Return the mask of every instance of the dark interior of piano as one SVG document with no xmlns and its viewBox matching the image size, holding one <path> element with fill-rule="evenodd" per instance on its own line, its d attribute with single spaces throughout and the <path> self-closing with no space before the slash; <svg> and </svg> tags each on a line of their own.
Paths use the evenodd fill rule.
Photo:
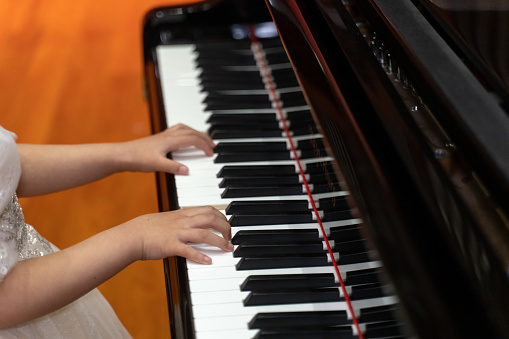
<svg viewBox="0 0 509 339">
<path fill-rule="evenodd" d="M 224 0 L 153 9 L 146 17 L 143 36 L 146 84 L 154 134 L 175 123 L 185 123 L 208 132 L 216 143 L 216 155 L 205 165 L 211 192 L 197 186 L 198 178 L 185 181 L 159 172 L 156 177 L 161 211 L 173 210 L 204 202 L 225 211 L 231 223 L 236 249 L 229 259 L 220 253 L 211 268 L 197 267 L 181 258 L 168 258 L 165 263 L 171 334 L 175 338 L 509 338 L 509 1 L 395 0 Z M 186 154 L 178 152 L 169 156 L 186 160 Z"/>
</svg>

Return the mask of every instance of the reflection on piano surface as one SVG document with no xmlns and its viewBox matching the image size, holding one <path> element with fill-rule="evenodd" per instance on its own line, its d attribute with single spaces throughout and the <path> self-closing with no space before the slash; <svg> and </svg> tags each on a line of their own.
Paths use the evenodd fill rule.
<svg viewBox="0 0 509 339">
<path fill-rule="evenodd" d="M 165 260 L 171 332 L 174 338 L 450 338 L 509 337 L 509 294 L 508 275 L 509 151 L 506 143 L 509 127 L 507 92 L 485 71 L 475 69 L 475 55 L 462 48 L 449 48 L 452 38 L 442 39 L 437 32 L 447 31 L 427 1 L 402 4 L 387 0 L 246 1 L 224 0 L 186 6 L 155 9 L 147 15 L 144 33 L 145 68 L 154 133 L 179 122 L 209 133 L 216 143 L 216 155 L 209 159 L 193 148 L 177 151 L 170 155 L 191 168 L 190 176 L 157 175 L 161 211 L 200 205 L 214 205 L 229 217 L 236 251 L 228 254 L 195 244 L 213 258 L 212 266 L 201 266 L 177 257 Z"/>
</svg>

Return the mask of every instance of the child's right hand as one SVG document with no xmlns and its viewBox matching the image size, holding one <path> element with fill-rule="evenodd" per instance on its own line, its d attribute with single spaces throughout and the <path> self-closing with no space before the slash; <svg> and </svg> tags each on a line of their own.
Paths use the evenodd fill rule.
<svg viewBox="0 0 509 339">
<path fill-rule="evenodd" d="M 216 209 L 210 206 L 193 207 L 170 212 L 166 212 L 144 215 L 125 223 L 133 227 L 131 234 L 136 237 L 134 242 L 139 246 L 133 250 L 140 251 L 136 254 L 137 260 L 150 260 L 161 259 L 173 256 L 180 256 L 201 264 L 210 264 L 212 259 L 187 244 L 190 243 L 203 243 L 215 246 L 229 252 L 234 249 L 230 242 L 231 238 L 231 228 L 225 216 Z M 212 230 L 218 231 L 222 236 L 215 234 Z"/>
</svg>

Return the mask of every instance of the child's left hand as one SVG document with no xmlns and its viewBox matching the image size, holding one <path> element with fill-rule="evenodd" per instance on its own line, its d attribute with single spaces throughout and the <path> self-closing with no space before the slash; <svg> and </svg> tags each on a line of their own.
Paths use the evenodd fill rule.
<svg viewBox="0 0 509 339">
<path fill-rule="evenodd" d="M 128 171 L 153 172 L 158 171 L 182 175 L 188 174 L 189 170 L 186 166 L 175 161 L 167 158 L 167 154 L 178 149 L 193 146 L 204 151 L 205 155 L 209 156 L 213 156 L 213 149 L 215 146 L 211 138 L 204 133 L 195 130 L 185 125 L 179 124 L 168 128 L 164 131 L 144 138 L 122 143 L 122 152 L 125 152 L 126 160 L 123 170 Z"/>
</svg>

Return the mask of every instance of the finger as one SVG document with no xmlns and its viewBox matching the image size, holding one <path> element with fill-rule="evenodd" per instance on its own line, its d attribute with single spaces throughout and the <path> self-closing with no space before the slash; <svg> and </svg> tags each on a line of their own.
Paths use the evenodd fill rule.
<svg viewBox="0 0 509 339">
<path fill-rule="evenodd" d="M 187 136 L 187 137 L 191 136 L 201 144 L 203 149 L 212 149 L 216 146 L 213 141 L 206 133 L 200 132 L 187 126 L 182 124 L 179 124 L 168 128 L 164 133 L 170 136 L 183 138 L 181 137 Z"/>
<path fill-rule="evenodd" d="M 220 213 L 206 213 L 202 214 L 198 214 L 190 217 L 190 228 L 213 229 L 222 235 L 227 241 L 231 240 L 231 227 L 227 220 L 225 216 Z"/>
<path fill-rule="evenodd" d="M 200 252 L 192 247 L 191 246 L 182 244 L 182 246 L 179 246 L 178 250 L 176 251 L 179 256 L 183 257 L 192 261 L 200 264 L 209 265 L 212 263 L 212 259 L 208 256 Z"/>
<path fill-rule="evenodd" d="M 233 251 L 234 248 L 232 244 L 224 238 L 219 236 L 208 230 L 200 229 L 191 229 L 184 232 L 182 236 L 181 241 L 190 242 L 197 244 L 207 244 L 221 249 L 224 251 L 229 252 Z"/>
<path fill-rule="evenodd" d="M 174 149 L 183 148 L 193 146 L 201 150 L 208 156 L 213 155 L 213 150 L 215 146 L 214 143 L 209 140 L 207 136 L 205 139 L 204 134 L 196 132 L 199 134 L 191 133 L 180 135 L 172 135 L 172 139 L 171 148 Z"/>
<path fill-rule="evenodd" d="M 188 175 L 189 173 L 189 168 L 185 165 L 173 160 L 166 158 L 165 158 L 160 171 L 173 174 L 180 175 Z"/>
</svg>

